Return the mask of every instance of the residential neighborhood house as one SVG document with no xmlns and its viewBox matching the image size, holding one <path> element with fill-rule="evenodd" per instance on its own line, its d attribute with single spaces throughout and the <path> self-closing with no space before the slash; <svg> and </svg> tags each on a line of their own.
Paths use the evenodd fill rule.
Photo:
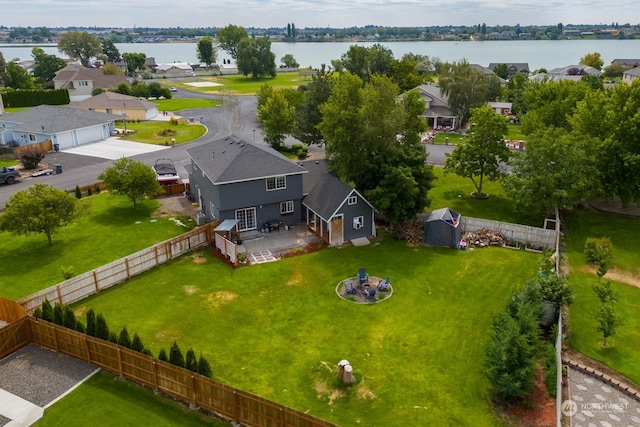
<svg viewBox="0 0 640 427">
<path fill-rule="evenodd" d="M 425 101 L 425 110 L 422 116 L 427 119 L 427 125 L 437 130 L 443 128 L 456 129 L 458 122 L 457 114 L 449 107 L 448 97 L 441 93 L 440 87 L 435 84 L 431 83 L 418 86 L 414 88 L 420 92 L 420 98 Z"/>
<path fill-rule="evenodd" d="M 530 72 L 528 63 L 490 63 L 487 68 L 495 72 L 495 68 L 500 65 L 505 64 L 507 65 L 509 72 L 509 78 L 513 76 L 518 73 L 529 74 Z"/>
<path fill-rule="evenodd" d="M 155 73 L 160 75 L 169 76 L 177 76 L 194 75 L 194 71 L 192 66 L 188 63 L 184 62 L 175 62 L 173 63 L 164 63 L 158 64 L 155 68 Z"/>
<path fill-rule="evenodd" d="M 78 64 L 71 64 L 58 71 L 53 79 L 54 85 L 54 89 L 68 89 L 71 101 L 80 101 L 88 98 L 92 96 L 92 91 L 96 88 L 101 88 L 106 90 L 117 87 L 121 82 L 128 83 L 126 76 L 119 74 L 104 74 L 102 69 L 90 69 Z"/>
<path fill-rule="evenodd" d="M 109 138 L 110 134 L 115 131 L 115 122 L 124 119 L 122 115 L 80 110 L 76 109 L 56 106 L 41 105 L 27 110 L 0 115 L 0 145 L 13 147 L 30 145 L 50 141 L 54 147 L 67 148 L 89 143 L 101 141 Z"/>
<path fill-rule="evenodd" d="M 613 60 L 612 59 L 611 65 L 619 65 L 624 67 L 633 68 L 640 66 L 640 58 L 632 59 L 621 59 L 617 58 Z"/>
<path fill-rule="evenodd" d="M 630 84 L 637 79 L 640 78 L 640 67 L 636 67 L 638 68 L 632 68 L 624 72 L 623 75 L 622 81 L 625 83 Z"/>
<path fill-rule="evenodd" d="M 144 99 L 140 99 L 136 97 L 113 92 L 105 92 L 100 94 L 86 99 L 82 101 L 74 101 L 69 104 L 70 107 L 91 111 L 122 115 L 126 116 L 128 120 L 149 120 L 155 118 L 158 114 L 158 110 L 157 105 Z"/>
<path fill-rule="evenodd" d="M 488 105 L 498 114 L 507 115 L 511 115 L 512 113 L 512 103 L 508 102 L 487 102 L 487 106 Z"/>
</svg>

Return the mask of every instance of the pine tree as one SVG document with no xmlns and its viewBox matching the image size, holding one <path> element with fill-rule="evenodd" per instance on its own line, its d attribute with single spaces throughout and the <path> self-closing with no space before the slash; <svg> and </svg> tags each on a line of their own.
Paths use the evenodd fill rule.
<svg viewBox="0 0 640 427">
<path fill-rule="evenodd" d="M 75 330 L 78 332 L 85 334 L 85 328 L 83 324 L 79 321 L 77 321 L 75 326 Z"/>
<path fill-rule="evenodd" d="M 53 307 L 46 297 L 42 304 L 42 319 L 49 322 L 53 322 Z"/>
<path fill-rule="evenodd" d="M 132 345 L 130 337 L 126 327 L 125 328 L 124 326 L 119 335 L 117 342 L 120 345 L 127 348 L 131 348 Z"/>
<path fill-rule="evenodd" d="M 76 184 L 75 191 L 75 196 L 77 199 L 81 199 L 82 198 L 82 194 L 79 186 L 77 185 Z"/>
<path fill-rule="evenodd" d="M 95 335 L 98 338 L 105 340 L 109 340 L 110 332 L 108 327 L 106 321 L 102 315 L 103 314 L 98 314 L 96 318 Z"/>
<path fill-rule="evenodd" d="M 118 343 L 118 333 L 117 335 L 115 331 L 110 331 L 109 334 L 108 341 L 113 343 L 116 344 Z"/>
<path fill-rule="evenodd" d="M 166 351 L 163 347 L 158 354 L 158 359 L 162 361 L 167 362 L 169 361 L 168 358 Z"/>
<path fill-rule="evenodd" d="M 197 372 L 198 368 L 198 362 L 195 353 L 191 347 L 187 352 L 185 358 L 185 368 L 191 371 L 196 372 Z"/>
<path fill-rule="evenodd" d="M 96 317 L 95 313 L 93 309 L 91 309 L 87 311 L 86 316 L 86 331 L 87 335 L 96 337 Z"/>
<path fill-rule="evenodd" d="M 201 354 L 199 359 L 198 364 L 197 372 L 202 375 L 207 377 L 212 378 L 212 371 L 209 363 Z"/>
<path fill-rule="evenodd" d="M 169 363 L 181 367 L 185 368 L 185 362 L 184 357 L 177 343 L 178 342 L 174 342 L 170 349 L 169 354 Z"/>
<path fill-rule="evenodd" d="M 63 310 L 63 314 L 62 325 L 67 328 L 71 329 L 75 329 L 76 327 L 76 320 L 75 315 L 73 311 L 69 306 L 65 306 Z"/>
<path fill-rule="evenodd" d="M 63 323 L 63 311 L 62 307 L 59 303 L 55 303 L 53 310 L 53 323 L 57 324 L 58 325 L 62 325 Z"/>
<path fill-rule="evenodd" d="M 131 344 L 131 349 L 136 351 L 139 352 L 143 353 L 144 349 L 144 346 L 138 334 L 134 332 L 133 338 Z"/>
</svg>

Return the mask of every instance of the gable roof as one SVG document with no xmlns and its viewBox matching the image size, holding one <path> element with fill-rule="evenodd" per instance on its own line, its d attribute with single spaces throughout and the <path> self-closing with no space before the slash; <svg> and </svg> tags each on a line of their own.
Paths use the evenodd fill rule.
<svg viewBox="0 0 640 427">
<path fill-rule="evenodd" d="M 452 226 L 456 227 L 459 223 L 461 215 L 455 211 L 454 211 L 449 208 L 445 207 L 432 211 L 427 220 L 427 222 L 441 221 L 446 223 Z"/>
<path fill-rule="evenodd" d="M 428 101 L 423 114 L 424 117 L 456 117 L 456 114 L 451 109 L 448 104 L 448 97 L 441 93 L 440 87 L 435 84 L 424 84 L 414 88 L 420 91 L 420 97 Z"/>
<path fill-rule="evenodd" d="M 184 62 L 177 62 L 173 63 L 167 63 L 157 64 L 155 68 L 159 71 L 167 71 L 173 69 L 177 69 L 187 71 L 193 71 L 193 70 L 192 66 L 188 63 Z"/>
<path fill-rule="evenodd" d="M 17 124 L 10 130 L 44 134 L 50 134 L 109 123 L 125 118 L 126 116 L 64 107 L 45 105 L 41 105 L 27 110 L 11 113 L 6 113 L 0 116 L 0 122 L 8 122 Z"/>
<path fill-rule="evenodd" d="M 86 68 L 79 64 L 71 64 L 58 71 L 53 79 L 54 82 L 61 82 L 63 83 L 60 88 L 75 89 L 74 81 L 90 81 L 93 83 L 93 87 L 109 88 L 116 87 L 122 82 L 129 83 L 124 75 L 116 74 L 104 74 L 103 70 Z"/>
<path fill-rule="evenodd" d="M 221 139 L 186 150 L 195 163 L 202 169 L 212 182 L 216 185 L 253 180 L 277 176 L 302 174 L 307 172 L 305 169 L 270 147 L 247 142 L 236 136 L 232 135 Z"/>
<path fill-rule="evenodd" d="M 121 109 L 125 108 L 129 110 L 146 110 L 156 108 L 156 104 L 149 102 L 149 101 L 132 96 L 113 92 L 105 92 L 98 95 L 79 101 L 70 102 L 69 106 L 76 108 L 102 108 Z"/>
<path fill-rule="evenodd" d="M 587 65 L 579 64 L 577 65 L 567 65 L 569 66 L 555 68 L 547 71 L 547 75 L 548 74 L 552 76 L 557 75 L 594 75 L 599 76 L 602 74 L 595 68 Z M 570 70 L 579 72 L 577 74 L 570 74 Z"/>
<path fill-rule="evenodd" d="M 489 69 L 493 70 L 498 66 L 504 64 L 506 64 L 510 71 L 511 70 L 515 70 L 518 72 L 524 72 L 528 73 L 529 71 L 529 64 L 527 63 L 507 63 L 501 62 L 503 63 L 490 63 L 488 66 Z"/>
<path fill-rule="evenodd" d="M 309 193 L 303 200 L 302 204 L 309 208 L 324 220 L 329 221 L 337 212 L 350 196 L 356 195 L 366 203 L 373 209 L 372 205 L 356 190 L 328 172 L 318 176 L 318 180 Z"/>
<path fill-rule="evenodd" d="M 640 76 L 640 68 L 633 68 L 623 72 L 623 75 L 634 76 Z"/>
</svg>

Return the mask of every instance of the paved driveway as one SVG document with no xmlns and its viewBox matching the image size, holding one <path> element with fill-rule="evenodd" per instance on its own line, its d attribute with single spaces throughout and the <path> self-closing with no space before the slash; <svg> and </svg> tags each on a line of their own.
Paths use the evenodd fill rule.
<svg viewBox="0 0 640 427">
<path fill-rule="evenodd" d="M 116 160 L 125 157 L 130 157 L 143 154 L 165 150 L 170 146 L 163 146 L 126 141 L 116 137 L 111 137 L 106 140 L 98 142 L 79 146 L 63 150 L 63 152 L 77 155 L 101 158 L 112 160 Z"/>
</svg>

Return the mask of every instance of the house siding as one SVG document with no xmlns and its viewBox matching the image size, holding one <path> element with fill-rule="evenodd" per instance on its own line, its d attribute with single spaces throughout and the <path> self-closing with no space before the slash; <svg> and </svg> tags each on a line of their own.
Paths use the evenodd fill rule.
<svg viewBox="0 0 640 427">
<path fill-rule="evenodd" d="M 344 240 L 346 241 L 362 237 L 370 237 L 375 235 L 372 210 L 368 203 L 359 196 L 357 196 L 357 203 L 354 205 L 348 205 L 348 197 L 338 210 L 336 215 L 342 214 L 344 219 L 343 225 L 344 229 Z M 353 224 L 353 219 L 360 216 L 362 216 L 364 221 L 362 229 L 354 229 Z M 354 192 L 352 195 L 356 195 Z"/>
</svg>

